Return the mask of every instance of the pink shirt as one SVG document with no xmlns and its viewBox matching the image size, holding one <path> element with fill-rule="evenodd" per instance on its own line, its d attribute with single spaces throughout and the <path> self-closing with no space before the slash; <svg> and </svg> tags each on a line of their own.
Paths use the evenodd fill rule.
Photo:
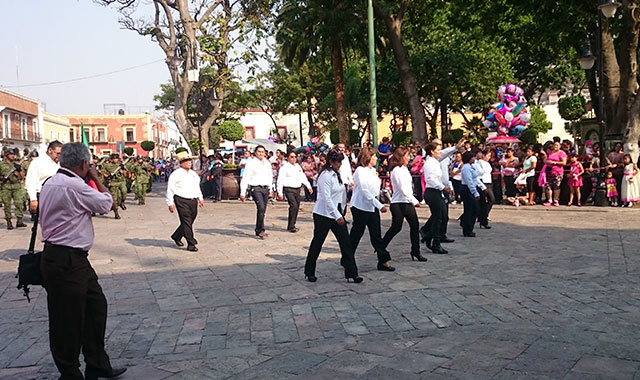
<svg viewBox="0 0 640 380">
<path fill-rule="evenodd" d="M 561 161 L 565 158 L 567 158 L 567 154 L 563 151 L 561 150 L 557 153 L 553 153 L 551 152 L 548 156 L 548 160 L 560 162 Z M 564 169 L 563 165 L 552 165 L 551 168 L 551 174 L 554 175 L 563 175 L 564 171 Z"/>
<path fill-rule="evenodd" d="M 41 224 L 43 241 L 53 244 L 67 246 L 87 251 L 93 246 L 94 234 L 93 225 L 91 219 L 91 213 L 107 213 L 111 209 L 113 202 L 112 196 L 108 193 L 102 193 L 92 188 L 81 178 L 67 169 L 62 168 L 47 181 L 41 190 L 39 205 L 39 220 Z"/>
</svg>

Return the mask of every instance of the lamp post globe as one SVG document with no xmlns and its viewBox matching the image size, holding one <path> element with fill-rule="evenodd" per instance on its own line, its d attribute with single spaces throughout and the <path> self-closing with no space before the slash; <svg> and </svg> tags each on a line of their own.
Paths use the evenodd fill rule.
<svg viewBox="0 0 640 380">
<path fill-rule="evenodd" d="M 607 19 L 614 17 L 617 10 L 621 5 L 618 1 L 614 0 L 599 0 L 598 3 L 598 7 L 602 13 L 604 17 L 609 18 Z"/>
</svg>

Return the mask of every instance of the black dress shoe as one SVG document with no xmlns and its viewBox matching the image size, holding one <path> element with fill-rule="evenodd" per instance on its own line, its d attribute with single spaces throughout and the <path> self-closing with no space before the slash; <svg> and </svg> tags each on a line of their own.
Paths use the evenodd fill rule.
<svg viewBox="0 0 640 380">
<path fill-rule="evenodd" d="M 197 252 L 198 250 L 198 248 L 197 247 L 192 245 L 188 245 L 187 250 L 193 252 Z"/>
<path fill-rule="evenodd" d="M 175 242 L 176 246 L 181 247 L 185 246 L 184 245 L 184 244 L 181 240 L 171 239 Z"/>
<path fill-rule="evenodd" d="M 295 233 L 299 231 L 299 229 L 295 227 L 292 228 L 287 230 L 287 231 L 291 233 Z"/>
<path fill-rule="evenodd" d="M 96 371 L 88 369 L 85 372 L 85 379 L 88 380 L 111 379 L 116 379 L 123 375 L 127 370 L 127 368 L 115 368 L 109 373 L 101 371 Z"/>
<path fill-rule="evenodd" d="M 358 276 L 353 277 L 349 277 L 345 276 L 347 281 L 347 282 L 351 282 L 352 279 L 354 283 L 359 283 L 363 282 L 363 278 Z"/>
<path fill-rule="evenodd" d="M 305 277 L 307 280 L 307 281 L 311 282 L 315 282 L 317 281 L 317 277 L 312 275 L 309 276 L 305 275 Z"/>
<path fill-rule="evenodd" d="M 378 263 L 377 266 L 377 270 L 382 271 L 386 271 L 391 272 L 395 271 L 395 267 L 389 266 L 391 265 L 386 265 L 383 263 Z"/>
<path fill-rule="evenodd" d="M 470 232 L 468 233 L 463 233 L 463 236 L 466 237 L 476 237 L 476 234 L 474 232 Z"/>
<path fill-rule="evenodd" d="M 437 245 L 432 248 L 432 253 L 437 254 L 448 254 L 448 251 L 443 248 L 439 245 Z"/>
<path fill-rule="evenodd" d="M 452 243 L 456 241 L 454 239 L 446 238 L 445 238 L 440 240 L 440 243 Z"/>
<path fill-rule="evenodd" d="M 425 257 L 420 254 L 422 253 L 413 254 L 412 252 L 411 257 L 413 262 L 416 258 L 419 262 L 425 262 L 429 260 Z"/>
<path fill-rule="evenodd" d="M 485 229 L 491 229 L 492 227 L 488 225 L 485 225 L 481 224 L 480 226 L 481 230 L 482 228 Z"/>
<path fill-rule="evenodd" d="M 122 210 L 126 210 L 127 208 L 124 202 L 120 204 L 120 206 Z"/>
</svg>

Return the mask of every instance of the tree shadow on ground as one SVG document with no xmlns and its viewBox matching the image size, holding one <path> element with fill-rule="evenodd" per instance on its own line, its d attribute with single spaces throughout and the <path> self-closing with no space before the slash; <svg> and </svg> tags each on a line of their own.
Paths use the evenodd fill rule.
<svg viewBox="0 0 640 380">
<path fill-rule="evenodd" d="M 221 235 L 246 238 L 251 237 L 255 237 L 255 234 L 252 229 L 247 232 L 231 229 L 209 228 L 199 228 L 195 229 L 196 234 L 211 235 Z"/>
<path fill-rule="evenodd" d="M 169 240 L 151 239 L 128 238 L 123 239 L 130 244 L 137 247 L 151 247 L 149 246 L 158 247 L 173 247 L 176 245 Z"/>
</svg>

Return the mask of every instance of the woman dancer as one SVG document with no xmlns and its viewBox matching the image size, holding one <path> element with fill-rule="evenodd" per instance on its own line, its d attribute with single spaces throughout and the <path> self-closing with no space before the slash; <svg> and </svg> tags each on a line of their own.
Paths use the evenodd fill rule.
<svg viewBox="0 0 640 380">
<path fill-rule="evenodd" d="M 377 174 L 375 167 L 377 160 L 375 152 L 373 148 L 365 147 L 360 152 L 358 158 L 358 167 L 353 175 L 354 183 L 354 187 L 351 202 L 351 211 L 353 218 L 353 225 L 350 236 L 353 250 L 355 252 L 364 233 L 365 227 L 369 229 L 370 240 L 378 258 L 377 269 L 383 271 L 393 271 L 396 269 L 388 264 L 391 259 L 390 255 L 382 241 L 379 212 L 386 212 L 388 208 L 377 199 L 380 193 L 381 182 Z"/>
<path fill-rule="evenodd" d="M 392 225 L 384 236 L 383 241 L 384 246 L 387 247 L 392 239 L 400 232 L 402 228 L 403 220 L 406 219 L 410 227 L 411 253 L 412 260 L 427 261 L 427 258 L 421 255 L 420 250 L 419 224 L 417 214 L 415 208 L 420 207 L 420 203 L 417 198 L 413 195 L 412 184 L 412 178 L 407 166 L 410 159 L 409 150 L 404 147 L 398 147 L 394 152 L 390 159 L 389 168 L 391 172 L 390 176 L 393 190 L 390 208 L 392 216 Z"/>
<path fill-rule="evenodd" d="M 440 145 L 432 141 L 426 148 L 427 158 L 424 166 L 425 188 L 424 198 L 429 207 L 432 215 L 426 225 L 431 226 L 430 230 L 425 233 L 424 240 L 433 253 L 440 254 L 446 254 L 449 252 L 440 246 L 440 242 L 443 237 L 441 231 L 441 225 L 443 221 L 443 213 L 447 211 L 443 196 L 442 191 L 452 192 L 449 186 L 445 186 L 442 181 L 442 171 L 439 159 L 442 153 Z"/>
<path fill-rule="evenodd" d="M 345 269 L 345 277 L 348 281 L 352 280 L 356 283 L 361 283 L 364 279 L 358 276 L 358 272 L 348 230 L 343 216 L 346 208 L 346 189 L 340 177 L 339 172 L 344 156 L 340 151 L 332 150 L 327 155 L 325 164 L 320 170 L 318 178 L 318 189 L 317 200 L 313 209 L 314 233 L 309 249 L 305 265 L 305 276 L 310 283 L 318 280 L 315 274 L 316 263 L 327 234 L 331 230 L 339 244 L 341 252 L 341 264 Z"/>
</svg>

